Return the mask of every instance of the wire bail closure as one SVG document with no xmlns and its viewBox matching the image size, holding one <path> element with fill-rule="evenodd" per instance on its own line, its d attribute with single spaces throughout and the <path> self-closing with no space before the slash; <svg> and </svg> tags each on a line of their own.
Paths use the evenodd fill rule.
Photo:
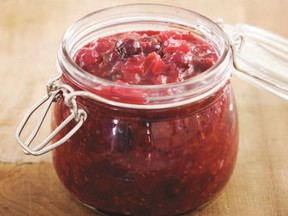
<svg viewBox="0 0 288 216">
<path fill-rule="evenodd" d="M 239 52 L 240 52 L 244 45 L 245 41 L 245 36 L 242 34 L 238 32 L 231 35 L 227 34 L 228 39 L 229 39 L 230 46 L 232 51 L 233 65 L 235 69 L 242 72 L 242 73 L 246 73 L 237 63 L 237 58 L 236 53 Z M 223 19 L 220 18 L 216 20 L 215 19 L 215 23 L 224 31 L 225 24 Z"/>
<path fill-rule="evenodd" d="M 71 97 L 70 94 L 73 94 L 74 90 L 69 86 L 64 84 L 60 85 L 55 83 L 61 77 L 61 73 L 58 76 L 48 82 L 47 87 L 47 94 L 41 99 L 34 104 L 28 111 L 22 120 L 16 131 L 16 139 L 25 152 L 25 154 L 37 156 L 44 154 L 56 148 L 61 145 L 74 135 L 76 132 L 83 124 L 87 118 L 87 113 L 82 109 L 78 108 L 76 100 L 76 96 Z M 69 107 L 71 113 L 55 130 L 50 133 L 46 139 L 35 147 L 30 147 L 30 145 L 36 136 L 39 131 L 48 112 L 52 104 L 61 100 L 64 99 L 65 105 Z M 29 136 L 25 141 L 22 141 L 20 136 L 24 128 L 34 112 L 43 105 L 46 103 L 46 105 L 39 118 L 33 130 Z M 77 123 L 66 135 L 56 142 L 52 144 L 48 145 L 51 141 L 67 124 L 73 120 Z"/>
<path fill-rule="evenodd" d="M 230 44 L 232 51 L 233 64 L 235 69 L 242 72 L 242 73 L 246 73 L 246 71 L 241 68 L 237 63 L 237 59 L 236 52 L 240 52 L 243 47 L 245 42 L 245 38 L 243 34 L 239 33 L 235 34 L 231 36 L 233 37 L 228 38 L 230 39 Z"/>
</svg>

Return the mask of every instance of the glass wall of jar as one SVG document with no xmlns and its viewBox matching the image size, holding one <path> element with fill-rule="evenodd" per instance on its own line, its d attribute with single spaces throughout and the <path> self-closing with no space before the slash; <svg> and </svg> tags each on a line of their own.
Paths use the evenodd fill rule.
<svg viewBox="0 0 288 216">
<path fill-rule="evenodd" d="M 79 201 L 100 211 L 109 214 L 114 213 L 128 215 L 177 215 L 197 208 L 212 200 L 225 186 L 232 173 L 236 161 L 238 142 L 238 127 L 237 110 L 230 82 L 231 73 L 233 69 L 231 49 L 226 35 L 214 22 L 196 13 L 173 7 L 157 5 L 128 5 L 102 10 L 89 15 L 80 20 L 69 28 L 65 35 L 58 57 L 59 70 L 62 75 L 58 83 L 70 86 L 75 92 L 74 96 L 78 107 L 87 112 L 87 119 L 79 130 L 62 145 L 53 151 L 53 162 L 58 175 L 65 186 Z M 208 41 L 217 51 L 219 59 L 209 70 L 181 82 L 159 85 L 131 85 L 105 80 L 86 72 L 75 63 L 75 56 L 82 47 L 99 38 L 126 32 L 137 31 L 165 31 L 192 32 Z M 64 100 L 59 100 L 54 107 L 52 129 L 60 125 L 71 113 Z M 68 133 L 75 124 L 69 123 L 57 136 L 54 142 Z"/>
</svg>

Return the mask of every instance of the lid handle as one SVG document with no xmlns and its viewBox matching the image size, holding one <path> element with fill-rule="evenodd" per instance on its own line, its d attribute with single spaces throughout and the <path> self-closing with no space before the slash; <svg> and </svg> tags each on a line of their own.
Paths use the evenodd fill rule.
<svg viewBox="0 0 288 216">
<path fill-rule="evenodd" d="M 287 100 L 288 100 L 288 41 L 287 39 L 264 30 L 253 26 L 246 25 L 240 24 L 242 25 L 229 26 L 225 26 L 224 29 L 230 36 L 234 59 L 235 75 L 251 82 L 257 86 L 269 91 Z"/>
</svg>

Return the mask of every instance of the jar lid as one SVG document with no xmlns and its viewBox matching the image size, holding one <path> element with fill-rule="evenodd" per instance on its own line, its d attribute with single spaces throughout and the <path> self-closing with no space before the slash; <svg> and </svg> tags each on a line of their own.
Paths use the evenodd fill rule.
<svg viewBox="0 0 288 216">
<path fill-rule="evenodd" d="M 240 24 L 236 25 L 225 25 L 223 30 L 226 32 L 231 40 L 231 44 L 233 51 L 235 69 L 234 74 L 248 81 L 261 88 L 269 91 L 287 100 L 288 100 L 288 39 L 272 33 L 257 27 L 244 24 Z"/>
</svg>

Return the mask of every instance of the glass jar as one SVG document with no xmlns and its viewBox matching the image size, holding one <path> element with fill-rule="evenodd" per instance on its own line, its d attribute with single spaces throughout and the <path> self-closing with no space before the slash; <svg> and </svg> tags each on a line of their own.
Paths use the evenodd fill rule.
<svg viewBox="0 0 288 216">
<path fill-rule="evenodd" d="M 170 6 L 142 4 L 119 6 L 95 12 L 79 20 L 67 30 L 58 54 L 59 75 L 47 83 L 48 94 L 31 109 L 30 113 L 17 130 L 17 140 L 28 154 L 40 155 L 53 149 L 53 163 L 60 180 L 76 199 L 100 212 L 110 215 L 178 215 L 198 208 L 215 198 L 227 183 L 233 171 L 237 155 L 238 141 L 238 122 L 237 109 L 230 81 L 231 74 L 243 61 L 236 64 L 235 57 L 240 36 L 235 39 L 230 37 L 214 22 L 194 12 Z M 201 74 L 182 82 L 163 85 L 126 85 L 98 78 L 84 71 L 74 63 L 75 53 L 86 44 L 98 38 L 122 32 L 127 31 L 165 30 L 192 31 L 209 41 L 218 53 L 219 59 L 215 65 Z M 39 123 L 26 142 L 20 141 L 20 134 L 30 115 L 47 100 L 46 112 L 52 103 L 54 104 L 52 120 L 52 133 L 39 145 L 33 148 L 29 146 L 42 123 Z M 246 73 L 240 73 L 270 90 L 276 88 L 266 85 L 258 79 L 253 79 Z M 45 111 L 40 119 L 45 119 Z M 53 144 L 47 145 L 53 139 Z"/>
</svg>

